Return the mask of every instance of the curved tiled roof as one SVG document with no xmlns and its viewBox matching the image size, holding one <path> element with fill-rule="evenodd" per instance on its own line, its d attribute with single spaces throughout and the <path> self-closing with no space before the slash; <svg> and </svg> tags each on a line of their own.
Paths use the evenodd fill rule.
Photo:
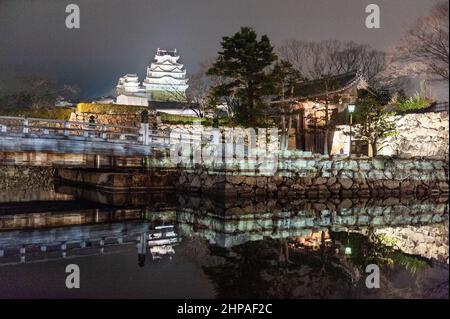
<svg viewBox="0 0 450 319">
<path fill-rule="evenodd" d="M 327 93 L 332 94 L 340 92 L 346 90 L 362 81 L 365 82 L 359 72 L 355 71 L 337 75 L 319 79 L 310 81 L 306 81 L 299 84 L 295 87 L 294 91 L 294 95 L 299 98 L 313 98 L 322 96 Z"/>
<path fill-rule="evenodd" d="M 377 95 L 369 86 L 362 75 L 358 70 L 345 73 L 326 77 L 314 80 L 301 82 L 294 87 L 294 97 L 280 101 L 273 101 L 272 103 L 295 101 L 325 97 L 327 94 L 331 95 L 342 92 L 352 87 L 356 86 L 358 90 L 362 89 L 367 91 L 373 95 Z"/>
</svg>

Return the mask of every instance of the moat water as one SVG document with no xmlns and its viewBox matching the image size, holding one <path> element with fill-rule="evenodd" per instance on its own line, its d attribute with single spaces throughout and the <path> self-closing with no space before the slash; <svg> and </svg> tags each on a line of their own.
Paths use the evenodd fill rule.
<svg viewBox="0 0 450 319">
<path fill-rule="evenodd" d="M 317 199 L 295 198 L 286 199 L 205 197 L 174 193 L 124 194 L 108 194 L 60 185 L 55 191 L 25 192 L 0 192 L 0 298 L 325 298 L 448 298 L 449 271 L 448 264 L 448 198 L 337 198 Z M 78 265 L 80 272 L 80 287 L 69 289 L 66 285 L 68 264 Z M 375 278 L 374 273 L 368 265 L 376 265 L 380 275 Z"/>
</svg>

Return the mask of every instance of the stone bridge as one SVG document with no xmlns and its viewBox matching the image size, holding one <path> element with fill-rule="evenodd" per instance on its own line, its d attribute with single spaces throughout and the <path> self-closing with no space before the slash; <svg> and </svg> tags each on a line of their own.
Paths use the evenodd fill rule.
<svg viewBox="0 0 450 319">
<path fill-rule="evenodd" d="M 117 126 L 94 123 L 20 117 L 10 117 L 0 116 L 0 152 L 29 152 L 87 154 L 113 156 L 147 156 L 151 154 L 153 149 L 163 149 L 170 147 L 169 136 L 150 130 L 147 123 L 142 123 L 140 127 Z"/>
</svg>

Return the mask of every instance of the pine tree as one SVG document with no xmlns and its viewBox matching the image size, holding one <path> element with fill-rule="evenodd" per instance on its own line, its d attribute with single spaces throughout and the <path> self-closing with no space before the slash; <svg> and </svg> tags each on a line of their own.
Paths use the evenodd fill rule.
<svg viewBox="0 0 450 319">
<path fill-rule="evenodd" d="M 236 115 L 238 120 L 246 124 L 253 124 L 257 122 L 259 113 L 261 114 L 264 96 L 269 95 L 272 89 L 271 75 L 267 71 L 267 67 L 271 65 L 277 58 L 269 39 L 266 35 L 261 36 L 259 41 L 256 33 L 252 28 L 246 27 L 242 27 L 240 31 L 235 34 L 231 37 L 223 37 L 221 42 L 222 50 L 218 54 L 219 56 L 208 71 L 208 74 L 218 76 L 223 78 L 223 82 L 213 88 L 213 93 L 218 97 L 236 97 L 239 101 L 239 106 L 236 110 Z"/>
<path fill-rule="evenodd" d="M 367 142 L 369 147 L 368 154 L 370 156 L 376 156 L 378 149 L 378 141 L 389 136 L 394 136 L 398 134 L 396 130 L 396 124 L 390 117 L 394 114 L 389 112 L 388 113 L 386 106 L 381 105 L 379 101 L 373 98 L 367 98 L 369 99 L 360 100 L 357 104 L 355 110 L 355 127 L 353 135 L 355 139 L 363 140 Z"/>
<path fill-rule="evenodd" d="M 273 94 L 280 100 L 277 104 L 280 113 L 281 131 L 281 149 L 287 149 L 288 145 L 289 133 L 292 127 L 293 113 L 292 106 L 293 108 L 293 103 L 284 100 L 294 97 L 294 90 L 296 85 L 304 79 L 299 71 L 293 67 L 291 63 L 285 60 L 281 60 L 276 63 L 271 74 L 271 79 L 273 86 Z"/>
</svg>

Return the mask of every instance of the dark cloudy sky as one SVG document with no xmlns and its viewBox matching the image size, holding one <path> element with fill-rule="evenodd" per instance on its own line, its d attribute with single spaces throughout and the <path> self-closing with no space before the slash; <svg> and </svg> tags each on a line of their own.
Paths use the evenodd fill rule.
<svg viewBox="0 0 450 319">
<path fill-rule="evenodd" d="M 157 47 L 178 49 L 189 72 L 195 72 L 200 62 L 216 54 L 222 36 L 232 34 L 244 25 L 254 27 L 259 34 L 267 34 L 275 45 L 289 38 L 308 40 L 336 39 L 367 43 L 379 49 L 385 49 L 395 44 L 400 38 L 405 27 L 410 24 L 420 15 L 425 13 L 436 1 L 430 0 L 235 0 L 30 0 L 0 0 L 0 56 L 1 82 L 7 76 L 21 73 L 48 74 L 62 81 L 79 85 L 85 96 L 108 94 L 115 85 L 119 76 L 125 73 L 137 73 L 142 77 Z M 366 17 L 365 6 L 371 3 L 377 3 L 381 9 L 381 29 L 366 29 L 364 22 Z M 81 28 L 69 30 L 65 26 L 65 7 L 70 3 L 79 4 L 81 12 Z"/>
</svg>

